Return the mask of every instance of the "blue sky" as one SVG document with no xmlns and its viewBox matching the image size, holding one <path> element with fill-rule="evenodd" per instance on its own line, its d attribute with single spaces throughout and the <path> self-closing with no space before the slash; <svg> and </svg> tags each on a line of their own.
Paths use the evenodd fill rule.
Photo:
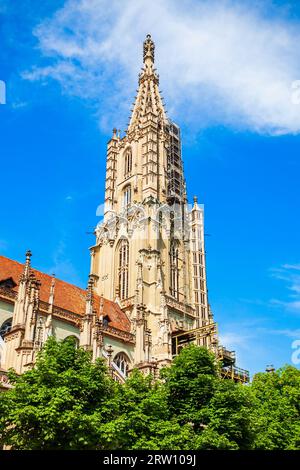
<svg viewBox="0 0 300 470">
<path fill-rule="evenodd" d="M 195 193 L 205 206 L 207 263 L 209 296 L 223 342 L 237 352 L 239 365 L 253 372 L 261 370 L 271 363 L 278 367 L 291 361 L 293 340 L 300 339 L 300 261 L 299 242 L 300 106 L 293 86 L 300 77 L 300 2 L 244 2 L 230 1 L 218 2 L 157 0 L 154 6 L 144 0 L 127 2 L 100 0 L 54 0 L 41 2 L 37 0 L 0 0 L 0 79 L 6 81 L 7 103 L 0 106 L 1 198 L 0 253 L 22 262 L 26 248 L 33 250 L 33 264 L 37 268 L 85 288 L 89 269 L 89 248 L 94 242 L 92 231 L 98 221 L 95 208 L 103 202 L 106 143 L 113 127 L 125 129 L 137 84 L 137 76 L 141 66 L 141 42 L 150 31 L 156 43 L 156 56 L 162 91 L 169 114 L 182 128 L 184 163 L 190 201 Z"/>
</svg>

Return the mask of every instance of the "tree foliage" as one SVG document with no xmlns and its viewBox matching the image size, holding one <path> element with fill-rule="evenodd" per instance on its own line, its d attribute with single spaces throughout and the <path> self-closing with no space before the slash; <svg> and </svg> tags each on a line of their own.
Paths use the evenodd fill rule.
<svg viewBox="0 0 300 470">
<path fill-rule="evenodd" d="M 105 407 L 107 396 L 113 393 L 115 384 L 108 376 L 103 361 L 98 361 L 93 365 L 89 354 L 81 348 L 77 349 L 72 338 L 59 343 L 51 336 L 37 359 L 36 367 L 20 376 L 10 372 L 9 378 L 14 387 L 9 391 L 1 394 L 0 407 L 0 426 L 1 442 L 15 449 L 76 449 L 93 448 L 99 445 L 99 435 L 98 431 L 101 420 L 109 419 L 110 410 Z"/>
<path fill-rule="evenodd" d="M 123 385 L 113 381 L 102 359 L 92 363 L 89 353 L 76 346 L 72 339 L 60 343 L 51 337 L 39 355 L 35 368 L 18 377 L 12 370 L 9 378 L 14 387 L 0 396 L 0 445 L 7 445 L 14 449 L 141 449 L 164 450 L 229 449 L 300 449 L 300 370 L 289 366 L 272 373 L 257 374 L 251 385 L 245 386 L 220 378 L 214 356 L 204 348 L 192 346 L 183 349 L 170 366 L 162 369 L 160 381 L 135 370 Z"/>
<path fill-rule="evenodd" d="M 256 422 L 256 435 L 254 441 L 254 448 L 263 449 L 276 449 L 293 450 L 300 449 L 300 370 L 291 366 L 287 366 L 277 371 L 270 373 L 260 373 L 255 376 L 252 383 L 251 388 L 256 401 L 256 405 L 254 410 Z"/>
</svg>

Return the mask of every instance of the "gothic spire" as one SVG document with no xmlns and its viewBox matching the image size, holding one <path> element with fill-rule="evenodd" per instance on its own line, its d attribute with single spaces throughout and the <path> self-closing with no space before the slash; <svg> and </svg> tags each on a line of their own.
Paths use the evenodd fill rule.
<svg viewBox="0 0 300 470">
<path fill-rule="evenodd" d="M 148 34 L 143 44 L 143 67 L 141 72 L 139 75 L 139 86 L 133 107 L 128 129 L 129 133 L 140 129 L 150 120 L 154 123 L 158 124 L 159 121 L 167 121 L 166 113 L 164 107 L 161 95 L 159 89 L 159 76 L 154 66 L 154 56 L 155 46 L 150 34 Z"/>
</svg>

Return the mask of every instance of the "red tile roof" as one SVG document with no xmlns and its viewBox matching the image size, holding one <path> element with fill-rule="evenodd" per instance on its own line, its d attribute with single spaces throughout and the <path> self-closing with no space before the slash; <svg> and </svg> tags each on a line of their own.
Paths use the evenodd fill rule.
<svg viewBox="0 0 300 470">
<path fill-rule="evenodd" d="M 55 306 L 80 315 L 84 315 L 85 311 L 85 307 L 86 291 L 74 285 L 58 279 L 55 280 L 54 303 Z M 110 320 L 108 325 L 122 331 L 130 332 L 130 322 L 127 316 L 121 309 L 117 303 L 103 298 L 104 307 L 103 312 L 104 316 L 107 314 Z M 11 277 L 17 285 L 13 290 L 17 291 L 20 277 L 25 265 L 13 260 L 0 255 L 0 282 Z M 45 302 L 49 302 L 49 297 L 52 278 L 53 277 L 40 271 L 32 269 L 37 279 L 41 282 L 40 293 L 40 299 Z M 100 305 L 100 297 L 94 293 L 94 303 L 96 311 L 99 315 Z"/>
</svg>

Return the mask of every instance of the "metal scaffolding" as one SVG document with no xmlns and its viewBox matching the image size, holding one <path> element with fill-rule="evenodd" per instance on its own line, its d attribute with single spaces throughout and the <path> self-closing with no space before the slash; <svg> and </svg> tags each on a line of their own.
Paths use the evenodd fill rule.
<svg viewBox="0 0 300 470">
<path fill-rule="evenodd" d="M 185 185 L 183 173 L 183 166 L 181 154 L 181 145 L 180 128 L 176 124 L 169 120 L 168 131 L 170 140 L 169 141 L 169 145 L 167 157 L 167 172 L 168 178 L 167 199 L 171 202 L 177 200 L 182 201 L 185 193 Z"/>
<path fill-rule="evenodd" d="M 250 379 L 249 371 L 239 368 L 235 366 L 236 358 L 235 351 L 231 351 L 222 346 L 218 346 L 217 333 L 217 326 L 215 322 L 209 322 L 208 324 L 199 328 L 182 332 L 175 332 L 172 336 L 172 356 L 175 357 L 180 353 L 181 349 L 191 344 L 195 344 L 199 346 L 204 346 L 214 354 L 221 365 L 220 374 L 223 379 L 230 379 L 236 382 L 248 383 Z"/>
</svg>

